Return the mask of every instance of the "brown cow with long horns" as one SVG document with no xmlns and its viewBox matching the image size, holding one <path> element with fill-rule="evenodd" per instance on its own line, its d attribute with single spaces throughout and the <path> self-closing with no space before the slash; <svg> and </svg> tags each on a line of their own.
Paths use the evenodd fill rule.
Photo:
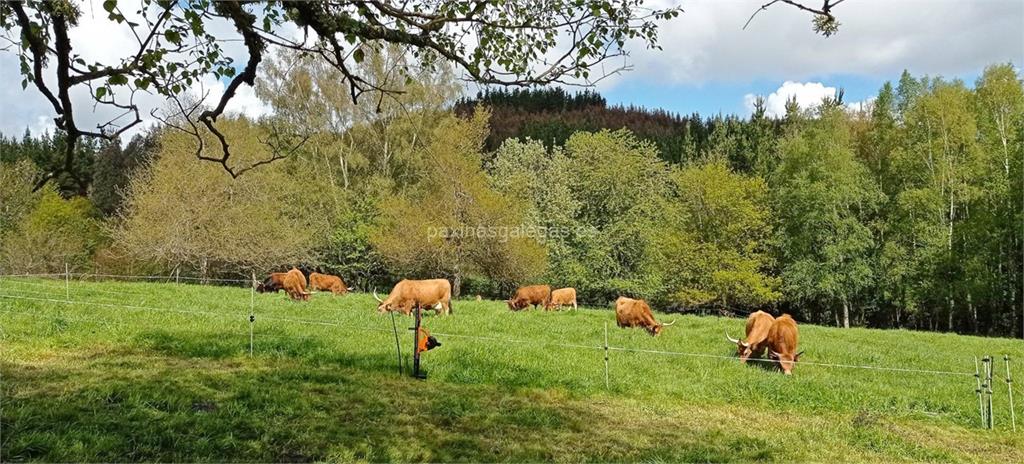
<svg viewBox="0 0 1024 464">
<path fill-rule="evenodd" d="M 282 283 L 282 287 L 285 291 L 292 299 L 300 301 L 308 301 L 310 297 L 310 293 L 306 291 L 307 280 L 300 270 L 293 268 L 286 273 Z"/>
<path fill-rule="evenodd" d="M 737 346 L 737 355 L 744 364 L 751 357 L 761 357 L 768 345 L 768 335 L 775 318 L 769 314 L 763 311 L 756 311 L 748 316 L 745 333 L 746 337 L 746 341 L 731 338 L 726 331 L 725 337 Z"/>
<path fill-rule="evenodd" d="M 406 315 L 410 314 L 414 308 L 434 308 L 437 314 L 446 315 L 451 314 L 452 310 L 451 297 L 452 291 L 450 282 L 445 279 L 413 280 L 404 279 L 395 285 L 386 299 L 381 299 L 373 290 L 373 296 L 379 303 L 377 312 L 398 311 Z"/>
<path fill-rule="evenodd" d="M 675 321 L 665 324 L 659 323 L 654 319 L 652 311 L 646 301 L 641 299 L 633 299 L 621 296 L 615 302 L 616 317 L 617 325 L 622 328 L 631 327 L 641 327 L 648 331 L 652 336 L 657 336 L 661 332 L 663 327 L 673 325 Z"/>
<path fill-rule="evenodd" d="M 789 314 L 785 314 L 775 319 L 768 333 L 768 345 L 771 359 L 777 362 L 784 374 L 791 375 L 794 366 L 803 352 L 797 352 L 798 332 L 796 321 Z"/>
</svg>

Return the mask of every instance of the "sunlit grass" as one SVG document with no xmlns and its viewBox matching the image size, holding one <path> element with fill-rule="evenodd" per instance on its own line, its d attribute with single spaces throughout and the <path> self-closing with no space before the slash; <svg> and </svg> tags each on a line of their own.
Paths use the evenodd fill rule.
<svg viewBox="0 0 1024 464">
<path fill-rule="evenodd" d="M 3 393 L 1 459 L 60 461 L 167 461 L 424 460 L 428 461 L 559 460 L 575 461 L 692 460 L 950 460 L 1024 462 L 1024 416 L 1019 434 L 1009 432 L 1006 384 L 997 378 L 994 397 L 997 431 L 981 430 L 974 376 L 899 372 L 820 365 L 839 364 L 974 373 L 974 356 L 999 355 L 996 372 L 1003 374 L 1002 353 L 1009 353 L 1019 377 L 1024 378 L 1024 350 L 1020 341 L 927 333 L 801 326 L 801 348 L 807 350 L 791 378 L 767 366 L 738 364 L 722 332 L 741 333 L 743 321 L 725 318 L 658 315 L 679 321 L 654 339 L 641 330 L 616 329 L 611 308 L 582 308 L 576 312 L 509 312 L 502 302 L 455 301 L 453 317 L 426 316 L 423 323 L 444 345 L 423 355 L 426 382 L 399 376 L 391 317 L 377 314 L 372 296 L 316 294 L 310 303 L 291 302 L 282 294 L 252 294 L 248 288 L 159 283 L 88 282 L 0 278 Z M 397 328 L 408 375 L 412 318 L 397 316 Z M 611 351 L 606 389 L 603 351 L 606 324 L 612 347 L 699 355 Z M 254 357 L 249 358 L 250 308 L 255 312 L 252 334 Z M 1017 407 L 1024 405 L 1018 389 Z"/>
</svg>

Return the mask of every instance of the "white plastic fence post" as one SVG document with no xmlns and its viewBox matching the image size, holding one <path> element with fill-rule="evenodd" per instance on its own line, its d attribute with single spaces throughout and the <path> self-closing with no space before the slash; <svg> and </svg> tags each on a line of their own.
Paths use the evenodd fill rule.
<svg viewBox="0 0 1024 464">
<path fill-rule="evenodd" d="M 605 378 L 606 390 L 610 390 L 609 367 L 609 356 L 608 333 L 608 325 L 606 320 L 604 327 L 604 356 Z"/>
<path fill-rule="evenodd" d="M 987 426 L 987 419 L 985 410 L 984 406 L 983 393 L 983 388 L 979 366 L 977 356 L 975 356 L 975 363 L 976 371 L 974 375 L 976 379 L 977 389 L 976 387 L 976 392 L 978 396 L 979 404 L 979 410 L 981 418 L 983 428 Z"/>
<path fill-rule="evenodd" d="M 66 296 L 65 301 L 68 302 L 70 301 L 69 277 L 69 266 L 67 262 L 65 262 L 65 284 Z"/>
<path fill-rule="evenodd" d="M 1006 382 L 1008 390 L 1009 400 L 1009 404 L 1011 415 L 1012 430 L 1016 433 L 1016 427 L 1015 412 L 1013 398 L 1012 381 L 1010 367 L 1010 360 L 1008 355 L 1004 353 L 1004 361 L 1006 368 Z"/>
<path fill-rule="evenodd" d="M 249 356 L 252 357 L 253 356 L 254 334 L 254 306 L 256 282 L 254 271 L 251 276 L 252 280 L 250 284 L 250 304 L 249 327 L 250 337 Z"/>
</svg>

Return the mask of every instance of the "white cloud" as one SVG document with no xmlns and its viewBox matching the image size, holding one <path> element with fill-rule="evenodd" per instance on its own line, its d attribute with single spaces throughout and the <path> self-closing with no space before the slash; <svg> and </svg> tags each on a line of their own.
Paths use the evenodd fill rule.
<svg viewBox="0 0 1024 464">
<path fill-rule="evenodd" d="M 811 30 L 811 16 L 780 3 L 759 14 L 745 31 L 742 24 L 765 0 L 682 0 L 683 15 L 664 24 L 658 35 L 662 50 L 647 50 L 639 43 L 630 43 L 632 70 L 601 82 L 597 90 L 606 90 L 624 81 L 642 81 L 649 86 L 719 82 L 789 81 L 802 85 L 796 97 L 819 100 L 829 76 L 841 74 L 889 78 L 896 78 L 905 67 L 915 74 L 959 75 L 977 72 L 988 64 L 1013 60 L 1019 67 L 1024 60 L 1024 3 L 1019 0 L 994 0 L 967 2 L 960 0 L 856 0 L 844 2 L 834 10 L 842 25 L 838 35 L 825 39 Z M 26 128 L 52 127 L 53 107 L 32 87 L 23 92 L 17 56 L 11 51 L 0 51 L 0 80 L 15 84 L 0 87 L 0 133 L 19 134 Z M 80 1 L 82 13 L 79 26 L 71 31 L 76 51 L 88 59 L 109 60 L 126 56 L 136 40 L 129 30 L 108 21 L 98 2 Z M 93 110 L 90 96 L 85 92 L 72 93 L 78 125 L 89 129 L 117 114 L 102 105 Z M 248 86 L 242 86 L 228 110 L 258 116 L 269 111 Z M 137 102 L 145 117 L 150 109 L 165 105 L 161 96 L 139 93 Z M 248 56 L 241 41 L 223 43 L 225 53 L 242 65 Z M 238 38 L 230 23 L 219 19 L 208 26 L 214 36 Z M 121 0 L 122 11 L 132 17 L 141 0 Z M 673 0 L 654 0 L 653 8 L 681 3 Z M 299 30 L 293 27 L 280 30 L 284 36 L 299 37 Z M 204 83 L 213 90 L 224 87 L 211 79 Z M 822 86 L 817 95 L 811 83 Z M 609 63 L 609 70 L 622 63 Z"/>
<path fill-rule="evenodd" d="M 1024 60 L 1024 3 L 1019 0 L 994 0 L 967 2 L 960 0 L 856 0 L 844 2 L 833 10 L 842 25 L 837 35 L 827 38 L 813 33 L 810 15 L 780 3 L 762 12 L 743 30 L 744 23 L 764 1 L 754 0 L 723 2 L 714 0 L 687 0 L 671 2 L 662 0 L 660 6 L 670 3 L 681 4 L 685 11 L 679 17 L 663 24 L 658 39 L 664 50 L 645 50 L 639 43 L 631 43 L 633 72 L 605 82 L 604 89 L 626 80 L 645 79 L 654 84 L 700 84 L 708 82 L 751 82 L 758 79 L 806 81 L 840 73 L 895 79 L 904 68 L 915 74 L 956 75 L 977 72 L 986 65 L 1011 60 L 1018 64 Z"/>
<path fill-rule="evenodd" d="M 0 107 L 0 133 L 20 136 L 27 127 L 34 133 L 54 130 L 54 109 L 32 84 L 24 92 L 19 85 L 22 79 L 17 55 L 12 50 L 0 51 L 0 81 L 16 84 L 0 87 L 0 100 L 6 103 Z M 98 3 L 80 1 L 79 6 L 82 13 L 77 26 L 68 31 L 76 52 L 88 62 L 117 63 L 134 53 L 137 40 L 127 25 L 111 22 Z M 95 130 L 97 126 L 118 117 L 124 111 L 105 105 L 96 105 L 88 89 L 80 86 L 72 89 L 71 96 L 76 122 L 81 129 Z M 254 89 L 242 84 L 226 111 L 254 117 L 266 114 L 268 109 L 255 95 Z M 128 138 L 156 122 L 149 117 L 150 110 L 164 108 L 167 99 L 157 94 L 140 91 L 133 97 L 143 121 L 121 137 Z M 237 38 L 238 34 L 227 20 L 219 19 L 207 23 L 207 31 L 218 38 Z M 247 55 L 244 44 L 237 40 L 220 43 L 224 53 L 234 58 L 236 65 L 244 65 Z M 145 24 L 137 12 L 142 4 L 141 0 L 121 0 L 117 5 L 130 21 Z M 207 75 L 202 82 L 211 91 L 207 102 L 213 105 L 224 91 L 224 84 Z M 115 87 L 114 96 L 122 103 L 129 97 L 126 87 Z M 51 89 L 55 89 L 52 68 L 43 73 Z M 117 121 L 123 124 L 132 121 L 133 117 L 126 116 Z M 294 35 L 292 28 L 285 32 L 289 35 Z"/>
<path fill-rule="evenodd" d="M 809 82 L 805 83 L 786 81 L 775 91 L 765 97 L 766 112 L 769 116 L 778 117 L 784 116 L 786 112 L 785 107 L 787 101 L 794 97 L 802 109 L 817 107 L 825 97 L 834 98 L 838 89 L 834 87 L 829 87 L 819 82 Z M 744 104 L 749 111 L 753 111 L 757 95 L 747 93 L 744 97 Z"/>
<path fill-rule="evenodd" d="M 256 119 L 272 112 L 272 108 L 256 96 L 254 88 L 244 84 L 238 88 L 225 108 L 225 114 L 242 114 L 251 119 Z M 224 83 L 216 80 L 211 76 L 205 76 L 200 83 L 195 83 L 190 91 L 197 98 L 202 98 L 205 94 L 204 104 L 211 107 L 217 105 L 224 92 L 226 87 Z"/>
</svg>

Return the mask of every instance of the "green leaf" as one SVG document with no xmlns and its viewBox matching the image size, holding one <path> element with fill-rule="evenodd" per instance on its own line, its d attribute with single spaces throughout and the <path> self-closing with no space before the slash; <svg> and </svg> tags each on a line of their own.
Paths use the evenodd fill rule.
<svg viewBox="0 0 1024 464">
<path fill-rule="evenodd" d="M 354 59 L 356 63 L 361 63 L 364 59 L 364 53 L 362 49 L 358 48 L 354 51 L 353 55 L 353 59 Z"/>
<path fill-rule="evenodd" d="M 103 9 L 109 13 L 113 12 L 117 5 L 117 0 L 104 0 L 103 5 Z"/>
<path fill-rule="evenodd" d="M 108 80 L 108 85 L 125 85 L 129 82 L 126 76 L 122 74 L 112 75 Z"/>
<path fill-rule="evenodd" d="M 171 29 L 167 29 L 164 34 L 165 38 L 170 42 L 176 45 L 180 45 L 181 37 L 178 31 Z"/>
<path fill-rule="evenodd" d="M 107 88 L 105 87 L 100 87 L 98 88 L 97 88 L 95 93 L 96 99 L 101 99 L 105 96 L 107 92 Z"/>
</svg>

